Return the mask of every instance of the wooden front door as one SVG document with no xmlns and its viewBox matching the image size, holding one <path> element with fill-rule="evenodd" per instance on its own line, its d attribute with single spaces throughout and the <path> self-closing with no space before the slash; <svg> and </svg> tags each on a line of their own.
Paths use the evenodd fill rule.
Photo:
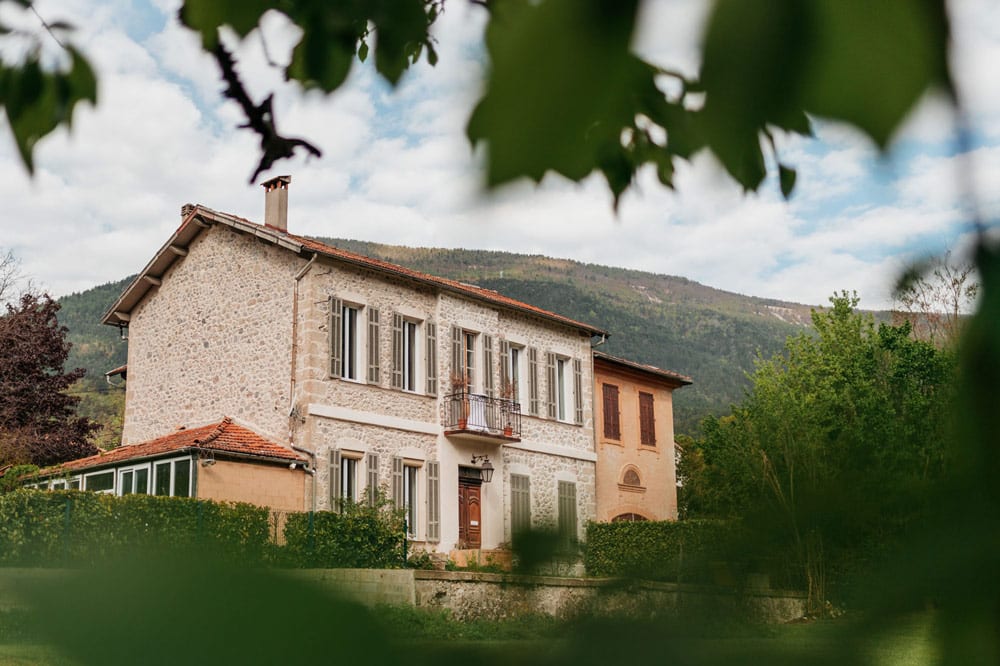
<svg viewBox="0 0 1000 666">
<path fill-rule="evenodd" d="M 481 547 L 481 536 L 482 532 L 481 517 L 481 481 L 471 479 L 459 478 L 459 547 L 464 548 L 477 549 Z"/>
</svg>

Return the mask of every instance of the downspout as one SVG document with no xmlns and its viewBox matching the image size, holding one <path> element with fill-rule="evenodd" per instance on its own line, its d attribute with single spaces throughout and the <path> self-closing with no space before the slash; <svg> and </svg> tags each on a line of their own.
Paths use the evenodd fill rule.
<svg viewBox="0 0 1000 666">
<path fill-rule="evenodd" d="M 298 307 L 300 282 L 317 260 L 317 254 L 313 253 L 309 261 L 294 277 L 292 324 L 291 367 L 289 393 L 289 419 L 298 418 L 295 407 L 297 384 L 296 376 L 297 370 L 298 336 Z M 294 429 L 290 420 L 288 434 L 288 443 L 292 450 L 307 455 L 311 461 L 304 469 L 310 476 L 312 502 L 312 512 L 316 511 L 317 504 L 316 469 L 316 457 L 314 453 L 294 445 Z"/>
</svg>

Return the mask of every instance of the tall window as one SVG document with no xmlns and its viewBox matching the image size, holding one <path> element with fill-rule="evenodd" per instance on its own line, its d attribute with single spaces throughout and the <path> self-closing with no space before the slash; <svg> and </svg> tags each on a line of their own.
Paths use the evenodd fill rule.
<svg viewBox="0 0 1000 666">
<path fill-rule="evenodd" d="M 402 388 L 407 391 L 417 391 L 417 376 L 416 376 L 418 348 L 417 347 L 417 326 L 416 322 L 404 320 L 402 327 L 402 351 L 403 355 L 402 372 Z"/>
<path fill-rule="evenodd" d="M 357 460 L 353 458 L 344 457 L 341 459 L 340 472 L 340 496 L 341 500 L 355 501 L 357 497 L 356 492 L 357 466 Z"/>
<path fill-rule="evenodd" d="M 419 467 L 404 465 L 403 472 L 403 490 L 404 510 L 407 526 L 407 533 L 410 538 L 415 538 L 417 530 L 416 528 L 418 516 L 417 514 L 418 488 L 417 481 L 418 471 Z"/>
<path fill-rule="evenodd" d="M 452 327 L 452 371 L 455 380 L 463 380 L 468 383 L 466 390 L 473 391 L 475 386 L 476 346 L 477 333 L 464 330 L 459 327 Z M 453 390 L 459 390 L 459 386 L 452 386 Z"/>
<path fill-rule="evenodd" d="M 342 361 L 341 377 L 347 379 L 357 379 L 358 329 L 358 308 L 344 304 L 341 310 L 341 345 L 340 354 Z"/>
<path fill-rule="evenodd" d="M 567 359 L 557 358 L 556 363 L 556 394 L 557 418 L 564 421 L 567 420 L 567 363 Z"/>
<path fill-rule="evenodd" d="M 654 409 L 654 398 L 652 394 L 639 392 L 640 439 L 640 444 L 647 446 L 656 446 Z"/>
<path fill-rule="evenodd" d="M 511 394 L 510 399 L 516 402 L 521 402 L 521 396 L 522 392 L 521 385 L 521 378 L 522 374 L 521 367 L 525 350 L 521 347 L 511 346 L 509 350 L 509 390 Z"/>
<path fill-rule="evenodd" d="M 464 360 L 463 373 L 466 378 L 470 391 L 474 385 L 475 354 L 476 340 L 476 334 L 468 332 L 463 332 L 463 356 Z"/>
<path fill-rule="evenodd" d="M 619 390 L 618 386 L 607 384 L 603 384 L 603 407 L 604 429 L 604 436 L 610 439 L 621 440 L 620 424 Z"/>
</svg>

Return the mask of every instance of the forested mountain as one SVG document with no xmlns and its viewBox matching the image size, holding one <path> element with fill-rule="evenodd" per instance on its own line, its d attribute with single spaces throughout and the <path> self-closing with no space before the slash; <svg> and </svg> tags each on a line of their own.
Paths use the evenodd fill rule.
<svg viewBox="0 0 1000 666">
<path fill-rule="evenodd" d="M 702 417 L 709 413 L 722 414 L 741 398 L 757 351 L 768 357 L 780 351 L 787 336 L 800 330 L 809 323 L 809 307 L 725 292 L 683 278 L 532 255 L 490 251 L 411 248 L 340 239 L 321 238 L 332 245 L 434 274 L 482 286 L 604 329 L 612 333 L 601 350 L 689 375 L 695 384 L 676 392 L 675 418 L 677 433 L 693 433 Z M 67 367 L 85 367 L 89 372 L 79 389 L 84 399 L 83 409 L 99 420 L 110 418 L 108 408 L 121 401 L 122 391 L 108 386 L 103 373 L 125 362 L 126 348 L 115 329 L 100 324 L 100 318 L 128 282 L 129 278 L 60 299 L 60 321 L 69 328 L 73 347 Z"/>
</svg>

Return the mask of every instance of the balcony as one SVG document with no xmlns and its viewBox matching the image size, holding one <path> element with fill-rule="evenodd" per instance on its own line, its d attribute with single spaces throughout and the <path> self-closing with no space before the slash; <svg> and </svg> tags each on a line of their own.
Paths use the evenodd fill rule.
<svg viewBox="0 0 1000 666">
<path fill-rule="evenodd" d="M 444 431 L 447 436 L 483 442 L 518 442 L 521 438 L 521 412 L 519 403 L 508 399 L 491 398 L 481 394 L 460 392 L 445 396 Z"/>
</svg>

